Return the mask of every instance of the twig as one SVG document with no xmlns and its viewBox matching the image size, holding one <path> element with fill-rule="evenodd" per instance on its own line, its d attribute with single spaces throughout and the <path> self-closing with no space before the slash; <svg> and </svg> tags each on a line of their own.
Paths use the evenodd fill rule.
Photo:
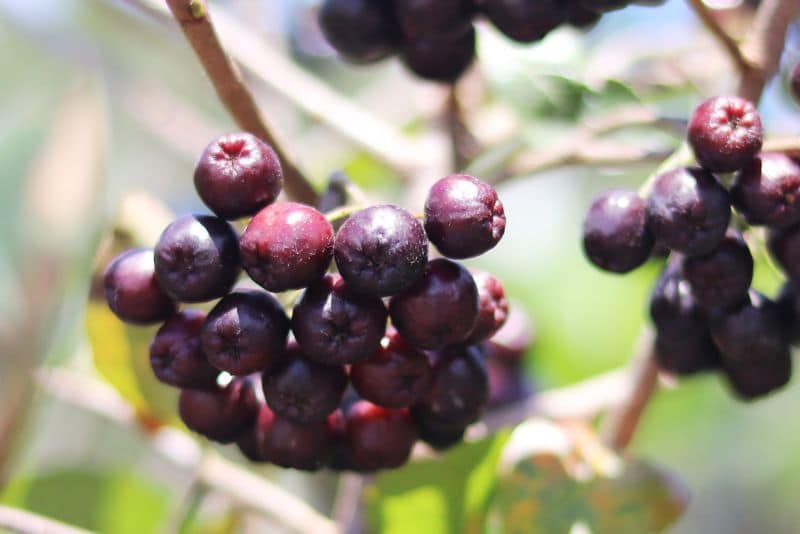
<svg viewBox="0 0 800 534">
<path fill-rule="evenodd" d="M 259 81 L 269 86 L 306 113 L 364 149 L 402 174 L 410 173 L 427 165 L 431 159 L 436 157 L 435 152 L 422 141 L 418 142 L 399 131 L 393 125 L 359 106 L 351 100 L 333 90 L 324 82 L 301 68 L 265 43 L 261 37 L 221 9 L 214 6 L 214 17 L 216 30 L 229 53 L 236 61 Z M 124 0 L 160 18 L 168 14 L 161 0 Z"/>
<path fill-rule="evenodd" d="M 354 534 L 358 531 L 361 518 L 360 515 L 364 488 L 367 481 L 365 475 L 346 473 L 340 476 L 338 489 L 333 509 L 333 516 L 337 523 L 342 534 Z"/>
<path fill-rule="evenodd" d="M 238 503 L 270 516 L 279 518 L 285 526 L 299 532 L 334 533 L 336 529 L 335 523 L 315 510 L 305 502 L 265 479 L 211 451 L 201 461 L 201 447 L 185 433 L 165 426 L 149 436 L 154 449 L 177 465 L 189 469 L 196 469 L 198 482 L 233 499 Z M 37 374 L 36 379 L 42 391 L 66 402 L 103 416 L 125 427 L 139 428 L 138 418 L 133 408 L 114 389 L 102 382 L 65 369 L 48 369 Z"/>
<path fill-rule="evenodd" d="M 91 531 L 86 530 L 63 523 L 31 512 L 8 506 L 0 505 L 0 526 L 23 534 L 91 534 Z"/>
<path fill-rule="evenodd" d="M 795 19 L 800 15 L 800 0 L 763 0 L 756 13 L 752 27 L 741 47 L 742 54 L 750 67 L 742 76 L 738 87 L 737 94 L 754 102 L 758 102 L 768 81 L 778 68 L 784 45 L 788 26 Z"/>
<path fill-rule="evenodd" d="M 691 6 L 703 24 L 725 50 L 728 55 L 740 74 L 746 73 L 751 67 L 743 55 L 737 42 L 720 23 L 718 19 L 709 9 L 703 0 L 688 0 Z"/>
<path fill-rule="evenodd" d="M 252 133 L 270 144 L 281 159 L 283 166 L 286 192 L 291 198 L 314 205 L 317 200 L 317 194 L 289 157 L 284 148 L 267 125 L 259 110 L 251 93 L 244 83 L 238 69 L 223 49 L 203 0 L 166 0 L 167 4 L 208 75 L 222 103 L 232 116 L 239 127 Z"/>
<path fill-rule="evenodd" d="M 460 172 L 466 167 L 470 160 L 476 156 L 480 150 L 476 139 L 469 130 L 464 119 L 463 111 L 457 90 L 457 85 L 449 86 L 447 98 L 444 105 L 443 119 L 449 136 L 452 154 L 452 170 L 456 172 Z"/>
</svg>

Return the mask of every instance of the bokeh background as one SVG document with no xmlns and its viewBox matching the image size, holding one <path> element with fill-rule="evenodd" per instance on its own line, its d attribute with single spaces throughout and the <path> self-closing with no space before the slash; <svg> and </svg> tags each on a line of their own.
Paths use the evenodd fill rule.
<svg viewBox="0 0 800 534">
<path fill-rule="evenodd" d="M 191 188 L 194 160 L 211 137 L 235 129 L 178 28 L 121 0 L 0 0 L 0 424 L 0 501 L 103 532 L 157 533 L 174 527 L 192 480 L 192 471 L 162 458 L 142 431 L 123 427 L 60 399 L 34 374 L 53 367 L 112 383 L 136 406 L 174 420 L 174 394 L 145 380 L 147 330 L 129 333 L 87 304 L 95 255 L 115 227 L 117 239 L 155 239 L 163 207 L 142 196 L 145 192 L 175 213 L 205 210 Z M 486 178 L 502 173 L 502 151 L 517 148 L 545 151 L 576 139 L 577 130 L 626 106 L 644 105 L 673 120 L 673 128 L 626 128 L 607 137 L 608 142 L 657 154 L 679 145 L 681 122 L 701 98 L 733 87 L 732 69 L 684 2 L 671 0 L 659 8 L 633 7 L 607 15 L 589 33 L 563 27 L 535 46 L 515 45 L 484 24 L 479 27 L 479 63 L 461 87 L 468 125 L 487 146 L 471 168 Z M 646 300 L 660 265 L 655 262 L 627 277 L 599 273 L 584 260 L 580 247 L 580 220 L 593 194 L 612 186 L 637 186 L 657 165 L 647 163 L 599 167 L 571 165 L 530 175 L 506 173 L 498 188 L 508 213 L 508 232 L 498 247 L 474 263 L 495 273 L 505 282 L 507 293 L 534 317 L 537 335 L 525 368 L 540 389 L 564 386 L 626 364 L 646 317 Z M 800 522 L 800 417 L 800 388 L 795 381 L 778 394 L 750 405 L 735 401 L 717 375 L 689 379 L 656 394 L 630 450 L 633 455 L 654 461 L 683 479 L 693 495 L 687 511 L 670 533 L 793 533 Z M 413 78 L 394 59 L 366 69 L 340 63 L 318 34 L 313 17 L 314 0 L 214 0 L 211 8 L 227 11 L 272 48 L 352 101 L 410 135 L 430 136 L 433 147 L 444 90 Z M 309 116 L 263 79 L 246 75 L 267 118 L 274 123 L 301 167 L 322 187 L 331 171 L 342 169 L 374 199 L 419 204 L 404 177 L 340 133 L 359 124 L 325 125 Z M 281 525 L 254 518 L 220 496 L 206 496 L 189 528 L 196 532 L 281 531 Z M 328 513 L 337 481 L 332 474 L 306 475 L 269 468 L 257 469 Z M 798 135 L 800 109 L 789 100 L 780 77 L 770 84 L 761 107 L 769 135 Z M 773 295 L 782 281 L 760 253 L 754 286 Z M 791 30 L 785 60 L 800 57 L 800 31 L 796 23 Z M 459 523 L 443 521 L 430 531 L 457 531 Z M 730 10 L 728 23 L 736 27 L 740 11 Z M 459 481 L 458 466 L 443 473 Z"/>
</svg>

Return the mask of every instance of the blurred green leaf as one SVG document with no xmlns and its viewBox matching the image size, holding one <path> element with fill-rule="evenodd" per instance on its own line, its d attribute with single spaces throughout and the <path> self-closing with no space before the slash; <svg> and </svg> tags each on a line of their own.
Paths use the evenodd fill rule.
<svg viewBox="0 0 800 534">
<path fill-rule="evenodd" d="M 146 418 L 154 418 L 164 423 L 176 421 L 177 391 L 162 384 L 154 377 L 149 362 L 149 344 L 155 329 L 129 326 L 121 322 L 108 308 L 104 301 L 90 300 L 87 304 L 85 320 L 87 334 L 92 350 L 95 366 L 102 377 L 107 381 Z"/>
<path fill-rule="evenodd" d="M 688 494 L 684 486 L 664 471 L 641 461 L 633 461 L 624 465 L 618 475 L 610 478 L 598 477 L 586 481 L 576 480 L 566 471 L 559 456 L 551 453 L 540 453 L 526 458 L 517 463 L 509 473 L 501 477 L 492 504 L 490 523 L 495 531 L 506 533 L 547 534 L 569 533 L 575 524 L 583 524 L 596 534 L 656 532 L 664 529 L 678 519 L 688 504 Z"/>
<path fill-rule="evenodd" d="M 169 493 L 164 489 L 146 482 L 131 473 L 104 473 L 73 469 L 64 469 L 38 476 L 19 478 L 12 481 L 2 496 L 2 501 L 76 526 L 109 534 L 144 534 L 158 531 L 165 518 L 170 506 Z"/>
<path fill-rule="evenodd" d="M 389 534 L 420 533 L 433 534 L 444 533 L 482 532 L 487 505 L 496 480 L 496 471 L 499 455 L 509 434 L 501 433 L 485 440 L 459 446 L 438 459 L 415 462 L 395 471 L 379 474 L 375 483 L 366 493 L 367 509 L 367 518 L 371 531 Z"/>
</svg>

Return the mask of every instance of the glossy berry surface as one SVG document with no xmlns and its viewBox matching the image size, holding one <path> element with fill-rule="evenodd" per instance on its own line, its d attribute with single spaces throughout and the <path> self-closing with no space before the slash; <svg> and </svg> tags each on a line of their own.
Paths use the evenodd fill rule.
<svg viewBox="0 0 800 534">
<path fill-rule="evenodd" d="M 151 366 L 155 375 L 160 381 L 180 388 L 201 389 L 212 389 L 216 387 L 219 371 L 208 363 L 200 345 L 200 335 L 206 315 L 203 311 L 185 310 L 168 319 L 160 328 L 151 342 L 149 352 Z"/>
<path fill-rule="evenodd" d="M 340 273 L 351 290 L 361 293 L 378 296 L 392 295 L 414 284 L 424 274 L 427 261 L 428 243 L 422 224 L 406 211 L 391 204 L 371 206 L 356 213 L 346 220 L 336 235 L 335 252 L 336 263 Z"/>
<path fill-rule="evenodd" d="M 333 229 L 322 213 L 311 207 L 295 202 L 271 204 L 258 212 L 248 225 L 240 238 L 240 247 L 243 266 L 253 280 L 270 291 L 282 291 L 305 287 L 319 280 L 325 273 L 332 259 L 334 238 Z"/>
<path fill-rule="evenodd" d="M 219 301 L 207 316 L 201 335 L 201 343 L 203 351 L 211 364 L 215 367 L 235 375 L 245 375 L 273 368 L 283 360 L 285 346 L 289 329 L 289 321 L 279 302 L 267 292 L 252 290 L 235 291 Z"/>
<path fill-rule="evenodd" d="M 772 229 L 767 233 L 767 243 L 768 249 L 772 256 L 790 279 L 800 282 L 800 225 L 790 226 L 792 227 Z"/>
<path fill-rule="evenodd" d="M 394 0 L 396 18 L 406 39 L 411 40 L 423 37 L 438 37 L 463 33 L 469 30 L 472 13 L 472 2 L 468 0 Z"/>
<path fill-rule="evenodd" d="M 488 376 L 478 348 L 474 346 L 451 346 L 436 352 L 434 358 L 433 384 L 426 400 L 418 406 L 422 413 L 450 424 L 467 424 L 477 420 L 488 400 L 489 394 Z"/>
<path fill-rule="evenodd" d="M 244 377 L 232 380 L 226 387 L 220 387 L 214 390 L 199 390 L 185 389 L 181 391 L 179 398 L 179 414 L 181 419 L 189 429 L 212 440 L 224 443 L 235 441 L 248 430 L 253 423 L 258 413 L 258 402 L 252 382 Z"/>
<path fill-rule="evenodd" d="M 732 200 L 738 211 L 742 213 L 751 225 L 766 225 L 774 227 L 784 227 L 800 222 L 800 166 L 787 156 L 780 153 L 764 153 L 752 160 L 735 175 L 731 189 Z"/>
<path fill-rule="evenodd" d="M 677 169 L 657 176 L 647 202 L 647 223 L 657 241 L 675 251 L 690 255 L 705 254 L 711 252 L 723 239 L 731 216 L 730 203 L 728 194 L 711 173 L 699 168 L 694 167 Z"/>
<path fill-rule="evenodd" d="M 479 302 L 479 312 L 476 324 L 465 343 L 470 344 L 478 343 L 491 337 L 505 324 L 509 313 L 509 304 L 502 283 L 493 275 L 484 271 L 473 271 L 472 274 L 478 290 Z"/>
<path fill-rule="evenodd" d="M 791 356 L 788 340 L 781 319 L 779 306 L 757 293 L 751 291 L 750 298 L 737 309 L 716 315 L 711 321 L 711 330 L 713 338 L 721 353 L 725 372 L 734 391 L 743 398 L 750 399 L 765 395 L 783 386 L 789 381 L 791 374 Z"/>
<path fill-rule="evenodd" d="M 369 359 L 355 364 L 350 368 L 350 379 L 353 386 L 361 397 L 378 405 L 390 408 L 403 408 L 422 400 L 429 390 L 432 379 L 432 370 L 427 357 L 424 353 L 408 344 L 396 331 L 391 330 L 383 342 Z"/>
<path fill-rule="evenodd" d="M 433 349 L 465 341 L 477 323 L 478 315 L 478 294 L 477 287 L 470 273 L 458 264 L 444 259 L 437 259 L 429 263 L 423 276 L 419 281 L 407 290 L 393 297 L 390 301 L 389 310 L 392 321 L 400 334 L 412 345 L 426 349 Z"/>
<path fill-rule="evenodd" d="M 660 367 L 665 370 L 676 374 L 685 375 L 716 368 L 720 361 L 719 354 L 712 340 L 706 315 L 695 301 L 688 283 L 681 275 L 681 259 L 672 261 L 661 275 L 651 296 L 650 305 L 650 315 L 656 330 L 656 357 Z"/>
<path fill-rule="evenodd" d="M 330 365 L 354 363 L 366 359 L 378 348 L 386 327 L 388 313 L 380 297 L 357 294 L 349 290 L 341 277 L 336 274 L 328 274 L 319 281 L 307 288 L 294 307 L 291 322 L 294 335 L 307 357 L 317 362 Z"/>
<path fill-rule="evenodd" d="M 401 34 L 393 13 L 390 2 L 367 0 L 325 0 L 321 5 L 318 17 L 321 30 L 328 41 L 340 54 L 350 61 L 360 63 L 371 63 L 382 59 L 393 53 L 401 40 Z"/>
<path fill-rule="evenodd" d="M 444 450 L 453 447 L 462 441 L 469 423 L 455 423 L 444 421 L 422 408 L 411 408 L 411 415 L 417 427 L 419 438 L 435 449 L 440 450 Z"/>
<path fill-rule="evenodd" d="M 109 264 L 104 272 L 103 281 L 105 298 L 111 311 L 123 321 L 134 324 L 153 324 L 163 321 L 173 314 L 176 308 L 175 304 L 159 285 L 155 272 L 153 251 L 148 249 L 131 249 L 115 257 Z"/>
<path fill-rule="evenodd" d="M 521 42 L 533 42 L 541 39 L 565 20 L 565 14 L 558 0 L 540 0 L 535 2 L 527 0 L 486 0 L 485 11 L 490 21 L 504 34 L 511 39 Z"/>
<path fill-rule="evenodd" d="M 763 142 L 763 129 L 759 114 L 754 105 L 746 99 L 734 96 L 721 96 L 707 99 L 695 109 L 689 123 L 687 138 L 700 165 L 714 172 L 732 172 L 742 168 L 756 156 L 761 149 Z"/>
<path fill-rule="evenodd" d="M 506 221 L 503 205 L 492 186 L 469 175 L 458 174 L 446 177 L 436 182 L 430 189 L 425 205 L 425 230 L 429 239 L 443 255 L 457 259 L 469 258 L 480 255 L 494 247 L 505 233 Z"/>
<path fill-rule="evenodd" d="M 308 423 L 322 421 L 339 406 L 347 385 L 347 376 L 342 366 L 323 365 L 307 360 L 297 347 L 291 344 L 287 351 L 287 361 L 277 369 L 266 374 L 263 378 L 264 395 L 268 405 L 275 413 L 285 418 L 298 423 Z"/>
<path fill-rule="evenodd" d="M 243 132 L 224 135 L 211 142 L 204 150 L 196 166 L 194 174 L 194 185 L 201 199 L 217 216 L 229 220 L 255 214 L 258 210 L 275 201 L 281 190 L 283 179 L 281 165 L 277 155 L 271 147 L 250 133 Z"/>
<path fill-rule="evenodd" d="M 198 215 L 186 215 L 172 222 L 161 235 L 155 247 L 154 253 L 156 274 L 160 284 L 171 297 L 182 302 L 202 302 L 222 297 L 229 292 L 240 273 L 238 236 L 230 224 L 214 216 Z"/>
<path fill-rule="evenodd" d="M 417 430 L 407 410 L 389 409 L 361 400 L 349 408 L 345 416 L 347 441 L 353 460 L 361 469 L 370 470 L 396 468 L 407 462 L 417 437 Z"/>
<path fill-rule="evenodd" d="M 626 273 L 642 265 L 649 258 L 655 241 L 647 225 L 647 214 L 646 203 L 636 192 L 617 189 L 602 193 L 591 205 L 583 223 L 583 247 L 585 253 L 592 263 L 604 270 L 619 273 Z"/>
<path fill-rule="evenodd" d="M 686 258 L 683 265 L 683 275 L 689 284 L 695 301 L 706 309 L 733 307 L 746 298 L 753 276 L 754 262 L 748 246 L 740 234 L 730 228 L 725 237 L 718 247 L 708 254 Z"/>
<path fill-rule="evenodd" d="M 453 83 L 468 69 L 475 59 L 475 29 L 470 26 L 467 31 L 461 34 L 432 37 L 428 36 L 405 42 L 400 51 L 400 59 L 406 67 L 419 77 L 427 80 L 445 83 Z"/>
</svg>

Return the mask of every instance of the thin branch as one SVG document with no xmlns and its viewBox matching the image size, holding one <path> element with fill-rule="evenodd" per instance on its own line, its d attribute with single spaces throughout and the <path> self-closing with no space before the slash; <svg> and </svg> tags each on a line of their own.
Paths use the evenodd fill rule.
<svg viewBox="0 0 800 534">
<path fill-rule="evenodd" d="M 720 23 L 718 19 L 707 6 L 704 0 L 687 0 L 705 27 L 725 50 L 740 74 L 744 74 L 750 69 L 750 65 L 742 54 L 739 45 L 736 41 Z"/>
<path fill-rule="evenodd" d="M 266 44 L 260 36 L 220 8 L 214 6 L 215 28 L 229 53 L 236 61 L 259 81 L 267 85 L 312 117 L 351 141 L 402 174 L 410 173 L 427 166 L 430 160 L 437 157 L 436 152 L 423 141 L 418 141 L 404 134 L 387 121 L 371 113 L 348 98 L 331 89 L 325 82 L 296 65 L 282 54 Z M 162 19 L 168 13 L 161 0 L 124 0 Z"/>
<path fill-rule="evenodd" d="M 464 119 L 464 111 L 459 98 L 456 85 L 451 85 L 444 106 L 443 118 L 450 141 L 452 156 L 452 171 L 457 172 L 462 171 L 473 158 L 479 153 L 480 149 L 476 139 L 469 130 Z"/>
<path fill-rule="evenodd" d="M 340 532 L 344 534 L 353 534 L 359 531 L 359 527 L 361 522 L 361 513 L 363 493 L 365 487 L 367 483 L 367 476 L 354 473 L 345 473 L 340 476 L 339 483 L 333 509 L 333 515 L 339 527 Z"/>
<path fill-rule="evenodd" d="M 271 145 L 281 159 L 283 166 L 286 192 L 291 198 L 314 205 L 317 200 L 317 194 L 292 161 L 263 118 L 251 93 L 242 80 L 239 70 L 223 49 L 203 0 L 166 0 L 167 4 L 208 75 L 221 101 L 239 126 L 259 137 Z"/>
<path fill-rule="evenodd" d="M 174 463 L 184 468 L 197 470 L 197 482 L 226 495 L 241 505 L 254 509 L 266 515 L 280 519 L 285 526 L 299 532 L 336 533 L 335 523 L 298 498 L 276 485 L 212 451 L 203 456 L 199 444 L 185 433 L 165 426 L 149 436 L 155 450 Z M 132 406 L 107 384 L 72 371 L 61 369 L 48 369 L 37 374 L 36 379 L 42 391 L 63 401 L 100 415 L 128 428 L 140 428 L 138 417 Z"/>
<path fill-rule="evenodd" d="M 63 523 L 28 511 L 3 505 L 0 505 L 0 527 L 6 528 L 24 534 L 91 534 L 91 531 L 86 530 Z"/>
<path fill-rule="evenodd" d="M 750 67 L 742 76 L 738 87 L 737 94 L 754 102 L 758 102 L 768 81 L 773 75 L 777 71 L 782 53 L 789 24 L 800 15 L 800 0 L 763 0 L 756 13 L 752 27 L 741 47 L 742 54 Z"/>
</svg>

